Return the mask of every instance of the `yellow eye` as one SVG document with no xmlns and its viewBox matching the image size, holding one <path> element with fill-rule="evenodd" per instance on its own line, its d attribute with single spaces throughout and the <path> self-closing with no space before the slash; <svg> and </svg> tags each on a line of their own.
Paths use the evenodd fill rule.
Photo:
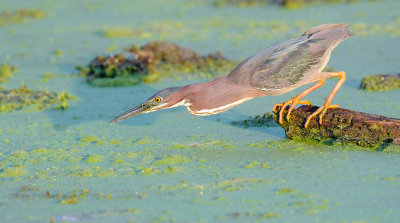
<svg viewBox="0 0 400 223">
<path fill-rule="evenodd" d="M 160 97 L 156 97 L 155 100 L 158 104 L 159 103 L 161 102 L 161 98 Z"/>
</svg>

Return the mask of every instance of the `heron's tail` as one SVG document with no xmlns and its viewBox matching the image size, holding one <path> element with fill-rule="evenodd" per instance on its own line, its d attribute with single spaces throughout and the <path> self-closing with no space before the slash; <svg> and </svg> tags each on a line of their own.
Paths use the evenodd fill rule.
<svg viewBox="0 0 400 223">
<path fill-rule="evenodd" d="M 343 40 L 350 37 L 354 35 L 350 31 L 349 23 L 341 23 L 337 24 L 323 24 L 309 29 L 302 35 L 306 35 L 310 37 L 308 38 L 315 39 L 339 39 Z"/>
</svg>

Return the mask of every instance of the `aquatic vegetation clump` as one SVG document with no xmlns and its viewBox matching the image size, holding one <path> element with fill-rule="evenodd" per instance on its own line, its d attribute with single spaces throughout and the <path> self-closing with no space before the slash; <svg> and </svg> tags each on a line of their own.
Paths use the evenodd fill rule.
<svg viewBox="0 0 400 223">
<path fill-rule="evenodd" d="M 187 157 L 183 155 L 178 154 L 174 155 L 169 155 L 165 156 L 161 159 L 154 162 L 153 161 L 153 165 L 165 165 L 180 164 L 187 163 L 191 161 L 188 157 Z"/>
<path fill-rule="evenodd" d="M 106 57 L 100 56 L 96 57 L 87 67 L 77 67 L 82 76 L 86 77 L 89 84 L 99 87 L 116 86 L 129 86 L 138 84 L 142 82 L 147 83 L 152 83 L 167 77 L 172 78 L 181 78 L 185 74 L 195 74 L 201 77 L 208 77 L 228 71 L 237 63 L 227 59 L 219 52 L 202 56 L 190 49 L 182 47 L 170 42 L 162 42 L 154 41 L 139 48 L 135 46 L 131 46 L 128 50 L 129 57 L 122 54 L 112 55 Z"/>
<path fill-rule="evenodd" d="M 16 165 L 15 166 L 7 167 L 0 170 L 0 177 L 17 177 L 26 175 L 27 172 L 24 166 Z"/>
<path fill-rule="evenodd" d="M 72 204 L 76 204 L 80 201 L 78 200 L 84 199 L 86 195 L 89 191 L 88 189 L 82 189 L 79 195 L 77 192 L 77 188 L 74 188 L 72 193 L 71 194 L 67 194 L 63 196 L 61 202 L 60 200 L 60 204 L 64 204 L 68 205 Z"/>
<path fill-rule="evenodd" d="M 143 75 L 148 72 L 147 70 L 147 66 L 144 61 L 137 60 L 131 54 L 129 58 L 122 54 L 118 54 L 116 55 L 112 55 L 105 57 L 99 56 L 92 60 L 88 66 L 89 67 L 77 67 L 80 71 L 83 76 L 87 77 L 87 81 L 93 86 L 101 87 L 112 86 L 129 86 L 137 84 L 140 82 Z"/>
<path fill-rule="evenodd" d="M 400 72 L 397 76 L 388 74 L 381 74 L 364 77 L 361 81 L 361 85 L 360 88 L 364 90 L 371 91 L 385 91 L 397 89 L 400 89 Z"/>
<path fill-rule="evenodd" d="M 14 67 L 8 65 L 4 63 L 2 63 L 0 67 L 0 83 L 4 83 L 5 82 L 15 74 L 13 73 L 17 73 L 18 71 L 18 69 Z"/>
<path fill-rule="evenodd" d="M 150 72 L 155 73 L 159 76 L 177 77 L 176 75 L 180 73 L 192 74 L 195 73 L 207 73 L 212 74 L 224 72 L 233 68 L 235 64 L 234 62 L 224 57 L 221 52 L 218 52 L 202 56 L 196 52 L 188 48 L 182 47 L 174 43 L 155 41 L 140 47 L 140 49 L 132 45 L 129 51 L 137 55 L 141 61 L 147 61 L 148 63 Z"/>
<path fill-rule="evenodd" d="M 20 88 L 12 89 L 5 89 L 0 87 L 0 112 L 11 112 L 17 110 L 25 109 L 27 111 L 44 110 L 53 108 L 54 109 L 65 109 L 69 107 L 68 101 L 75 98 L 71 95 L 67 94 L 65 91 L 61 92 L 52 92 L 29 89 L 26 85 L 22 85 Z"/>
<path fill-rule="evenodd" d="M 45 13 L 43 11 L 35 9 L 20 9 L 14 12 L 11 12 L 7 10 L 0 12 L 0 27 L 3 26 L 12 24 L 21 23 L 25 22 L 31 19 L 39 19 L 45 17 Z"/>
<path fill-rule="evenodd" d="M 248 119 L 241 121 L 235 121 L 230 124 L 237 126 L 242 126 L 246 128 L 253 127 L 268 127 L 277 126 L 277 125 L 274 120 L 274 116 L 273 114 L 268 112 L 261 115 L 257 115 L 253 117 L 251 115 Z"/>
</svg>

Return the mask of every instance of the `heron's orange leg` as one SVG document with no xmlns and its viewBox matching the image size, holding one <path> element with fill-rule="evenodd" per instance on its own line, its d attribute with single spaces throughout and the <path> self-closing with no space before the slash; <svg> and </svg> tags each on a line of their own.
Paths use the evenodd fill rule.
<svg viewBox="0 0 400 223">
<path fill-rule="evenodd" d="M 315 84 L 309 88 L 299 94 L 293 99 L 294 101 L 290 107 L 289 106 L 288 112 L 286 116 L 287 121 L 291 120 L 290 119 L 290 115 L 291 111 L 292 111 L 299 100 L 307 95 L 318 88 L 323 86 L 325 81 L 325 79 L 321 79 Z M 307 104 L 310 105 L 311 105 L 311 103 Z"/>
<path fill-rule="evenodd" d="M 286 119 L 289 121 L 290 114 L 291 112 L 297 104 L 305 104 L 310 105 L 312 104 L 308 101 L 300 101 L 301 97 L 302 98 L 316 89 L 324 85 L 325 79 L 321 79 L 323 80 L 320 80 L 314 85 L 302 92 L 292 99 L 289 100 L 284 103 L 275 104 L 273 108 L 273 111 L 276 112 L 277 107 L 281 107 L 281 109 L 279 113 L 279 123 L 283 124 L 283 112 L 286 107 L 290 104 L 292 104 L 291 105 L 286 116 Z"/>
<path fill-rule="evenodd" d="M 330 104 L 333 98 L 336 94 L 344 82 L 346 78 L 345 72 L 341 71 L 339 72 L 332 72 L 332 76 L 336 76 L 340 79 L 339 80 L 335 86 L 326 100 L 323 106 L 322 106 L 315 111 L 315 112 L 308 116 L 305 124 L 305 128 L 307 128 L 309 123 L 311 119 L 319 114 L 319 123 L 322 124 L 322 118 L 325 114 L 329 108 L 336 108 L 340 106 L 336 105 L 332 105 Z"/>
</svg>

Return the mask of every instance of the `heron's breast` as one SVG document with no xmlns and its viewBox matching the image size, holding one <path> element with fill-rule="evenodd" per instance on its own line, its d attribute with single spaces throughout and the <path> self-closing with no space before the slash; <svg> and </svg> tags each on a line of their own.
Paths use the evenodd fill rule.
<svg viewBox="0 0 400 223">
<path fill-rule="evenodd" d="M 253 98 L 254 97 L 247 97 L 228 104 L 223 104 L 216 107 L 196 107 L 195 105 L 189 104 L 185 104 L 190 114 L 198 116 L 205 116 L 217 114 L 223 112 L 240 104 L 244 102 Z"/>
</svg>

